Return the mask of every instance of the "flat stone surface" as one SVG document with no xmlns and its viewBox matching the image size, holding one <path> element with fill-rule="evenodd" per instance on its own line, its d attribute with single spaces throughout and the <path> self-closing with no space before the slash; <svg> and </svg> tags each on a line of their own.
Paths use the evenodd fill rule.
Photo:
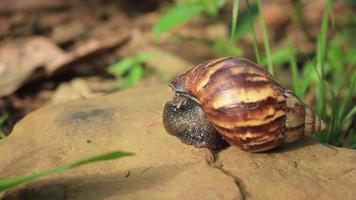
<svg viewBox="0 0 356 200">
<path fill-rule="evenodd" d="M 0 141 L 0 178 L 26 174 L 48 168 L 107 151 L 120 150 L 134 152 L 136 156 L 126 157 L 118 160 L 96 163 L 71 170 L 61 174 L 35 181 L 11 190 L 3 195 L 3 199 L 21 199 L 32 197 L 39 199 L 353 199 L 356 195 L 356 151 L 323 145 L 312 139 L 305 138 L 297 143 L 282 147 L 267 153 L 247 153 L 235 147 L 229 147 L 218 154 L 218 159 L 212 163 L 208 151 L 183 144 L 176 138 L 167 134 L 163 128 L 161 116 L 164 102 L 173 94 L 166 85 L 148 88 L 136 88 L 94 99 L 73 101 L 68 103 L 45 107 L 29 115 L 16 125 L 12 134 L 7 138 Z"/>
</svg>

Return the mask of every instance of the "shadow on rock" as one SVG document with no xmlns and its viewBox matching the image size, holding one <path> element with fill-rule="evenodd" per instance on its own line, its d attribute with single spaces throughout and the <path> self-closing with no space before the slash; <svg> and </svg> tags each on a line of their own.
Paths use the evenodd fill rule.
<svg viewBox="0 0 356 200">
<path fill-rule="evenodd" d="M 282 153 L 294 151 L 298 150 L 302 148 L 308 147 L 309 146 L 320 145 L 320 142 L 312 138 L 308 137 L 304 137 L 294 142 L 282 145 L 278 147 L 267 152 L 268 153 Z"/>
<path fill-rule="evenodd" d="M 168 181 L 181 172 L 181 169 L 186 168 L 186 165 L 182 166 L 169 166 L 153 167 L 137 168 L 126 171 L 101 175 L 94 175 L 59 178 L 54 178 L 46 180 L 38 181 L 31 183 L 19 188 L 7 191 L 1 199 L 2 200 L 21 200 L 25 199 L 48 200 L 79 199 L 105 199 L 113 196 L 113 197 L 148 189 L 156 186 Z"/>
<path fill-rule="evenodd" d="M 64 111 L 63 114 L 59 115 L 59 116 L 56 121 L 60 126 L 82 126 L 94 123 L 94 122 L 107 123 L 113 121 L 113 117 L 114 109 L 110 107 L 105 108 L 99 107 L 88 106 L 84 107 L 85 106 L 81 107 L 75 107 L 71 109 L 73 110 L 68 111 Z"/>
</svg>

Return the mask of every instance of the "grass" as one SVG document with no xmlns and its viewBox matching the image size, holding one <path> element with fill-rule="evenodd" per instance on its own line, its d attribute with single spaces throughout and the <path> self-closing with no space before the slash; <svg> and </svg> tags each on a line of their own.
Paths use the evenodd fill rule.
<svg viewBox="0 0 356 200">
<path fill-rule="evenodd" d="M 350 77 L 345 77 L 347 78 L 344 82 L 343 86 L 345 86 L 345 83 L 349 83 L 348 90 L 346 96 L 341 96 L 342 87 L 335 93 L 331 85 L 327 84 L 326 89 L 330 91 L 331 99 L 332 106 L 331 107 L 330 116 L 325 116 L 327 120 L 328 124 L 327 130 L 317 135 L 318 139 L 323 142 L 331 144 L 337 146 L 341 146 L 356 149 L 356 130 L 351 127 L 346 131 L 342 130 L 349 125 L 348 122 L 352 123 L 353 117 L 356 113 L 356 106 L 353 106 L 350 110 L 350 104 L 354 94 L 355 94 L 356 82 L 356 72 Z"/>
<path fill-rule="evenodd" d="M 44 170 L 27 175 L 15 177 L 4 179 L 0 179 L 0 192 L 25 183 L 42 177 L 49 176 L 55 174 L 61 173 L 70 169 L 74 168 L 91 163 L 116 159 L 128 156 L 134 155 L 133 153 L 118 151 L 112 151 L 114 152 L 110 152 L 83 159 L 54 168 L 50 169 Z"/>
<path fill-rule="evenodd" d="M 261 58 L 258 46 L 256 37 L 256 33 L 254 23 L 254 17 L 251 12 L 251 5 L 249 1 L 250 0 L 245 0 L 246 2 L 248 14 L 250 16 L 249 18 L 249 22 L 252 30 L 253 38 L 253 43 L 256 59 L 257 63 L 261 63 Z"/>
<path fill-rule="evenodd" d="M 328 2 L 327 7 L 324 11 L 321 24 L 320 32 L 317 39 L 316 62 L 315 69 L 318 79 L 316 82 L 316 113 L 328 124 L 327 129 L 316 136 L 321 142 L 331 144 L 337 146 L 341 146 L 349 148 L 356 148 L 356 131 L 350 125 L 355 119 L 353 118 L 356 113 L 356 106 L 351 104 L 352 99 L 355 94 L 356 74 L 352 69 L 343 76 L 343 80 L 337 80 L 342 84 L 334 84 L 338 87 L 332 86 L 335 85 L 326 79 L 326 71 L 330 71 L 330 67 L 326 69 L 326 66 L 330 66 L 328 62 L 331 60 L 327 59 L 328 43 L 328 39 L 327 34 L 328 30 L 329 18 L 332 15 L 330 2 Z M 330 105 L 327 104 L 328 96 L 330 100 Z M 341 93 L 346 90 L 346 95 Z M 334 24 L 332 17 L 331 18 L 331 23 Z"/>
<path fill-rule="evenodd" d="M 325 68 L 324 70 L 325 63 L 325 59 L 327 44 L 328 21 L 330 9 L 325 9 L 323 15 L 322 19 L 320 32 L 317 39 L 316 62 L 315 68 L 319 79 L 316 83 L 316 111 L 320 118 L 326 121 L 326 109 L 327 109 L 326 105 L 326 101 L 325 86 L 324 82 L 325 78 Z M 323 131 L 322 133 L 317 135 L 317 137 L 320 141 L 325 142 L 327 143 L 329 140 L 331 134 L 332 136 L 332 132 L 328 131 Z M 337 109 L 335 106 L 336 106 L 334 101 L 332 104 L 332 110 Z M 332 116 L 332 118 L 334 117 L 336 116 Z"/>
<path fill-rule="evenodd" d="M 320 31 L 317 40 L 317 45 L 315 63 L 313 67 L 317 78 L 315 81 L 316 88 L 315 110 L 318 116 L 325 121 L 327 125 L 327 129 L 316 135 L 316 137 L 319 141 L 337 146 L 340 146 L 350 148 L 356 148 L 356 131 L 350 127 L 350 123 L 354 120 L 353 117 L 356 112 L 356 106 L 350 104 L 355 93 L 356 73 L 352 71 L 349 73 L 345 73 L 343 83 L 337 88 L 333 87 L 333 83 L 331 78 L 327 79 L 326 71 L 330 71 L 329 59 L 327 58 L 328 44 L 328 36 L 327 38 L 329 19 L 331 13 L 330 4 L 325 10 L 322 18 Z M 347 91 L 346 95 L 341 93 L 346 89 Z M 330 103 L 328 104 L 328 98 Z"/>
<path fill-rule="evenodd" d="M 325 68 L 324 70 L 325 63 L 325 59 L 327 44 L 328 21 L 329 15 L 329 9 L 325 9 L 322 19 L 321 25 L 321 29 L 319 35 L 317 39 L 316 62 L 316 67 L 318 75 L 320 79 L 317 83 L 317 92 L 316 97 L 317 105 L 316 110 L 320 117 L 325 120 L 326 116 L 326 100 L 324 84 L 325 74 Z"/>
<path fill-rule="evenodd" d="M 236 42 L 236 38 L 237 24 L 238 14 L 239 4 L 239 0 L 233 0 L 233 4 L 232 17 L 231 32 L 230 34 L 231 42 L 234 43 Z"/>
<path fill-rule="evenodd" d="M 263 36 L 266 60 L 260 58 L 258 47 L 255 35 L 255 31 L 253 31 L 254 39 L 254 46 L 258 63 L 268 65 L 268 70 L 273 73 L 273 61 L 283 63 L 286 59 L 289 64 L 291 73 L 293 90 L 300 99 L 304 99 L 305 93 L 309 90 L 315 89 L 316 94 L 315 103 L 315 111 L 319 117 L 325 121 L 327 125 L 327 129 L 317 134 L 316 137 L 321 142 L 344 147 L 356 149 L 356 130 L 350 126 L 355 122 L 356 106 L 352 104 L 352 98 L 355 98 L 356 80 L 356 73 L 351 65 L 349 72 L 340 77 L 333 78 L 334 74 L 330 68 L 335 61 L 328 58 L 328 33 L 330 15 L 332 25 L 335 23 L 332 17 L 331 8 L 332 3 L 328 1 L 327 7 L 324 11 L 322 18 L 320 30 L 317 38 L 317 42 L 316 56 L 303 64 L 302 71 L 303 76 L 300 74 L 297 62 L 297 50 L 290 44 L 288 48 L 278 50 L 272 55 L 269 49 L 268 34 L 261 2 L 260 0 L 256 0 L 259 8 L 262 21 L 262 32 Z M 338 49 L 330 49 L 334 53 L 333 59 L 343 60 L 343 58 L 348 58 L 350 53 L 346 55 L 342 53 L 338 53 Z M 343 74 L 344 67 L 343 64 L 338 64 L 339 69 L 333 70 Z M 338 83 L 340 78 L 343 78 L 343 84 Z M 246 0 L 248 8 L 250 6 L 248 0 Z"/>
<path fill-rule="evenodd" d="M 265 18 L 264 11 L 262 5 L 261 0 L 256 0 L 259 10 L 261 18 L 262 24 L 262 31 L 264 44 L 264 48 L 267 60 L 268 67 L 268 71 L 273 75 L 274 73 L 273 66 L 271 58 L 270 48 L 269 43 L 269 39 Z"/>
<path fill-rule="evenodd" d="M 292 78 L 293 84 L 293 89 L 296 94 L 299 98 L 304 99 L 304 92 L 301 86 L 303 84 L 300 78 L 299 71 L 298 73 L 298 68 L 296 59 L 296 50 L 295 50 L 290 41 L 289 52 L 289 61 L 291 69 Z"/>
</svg>

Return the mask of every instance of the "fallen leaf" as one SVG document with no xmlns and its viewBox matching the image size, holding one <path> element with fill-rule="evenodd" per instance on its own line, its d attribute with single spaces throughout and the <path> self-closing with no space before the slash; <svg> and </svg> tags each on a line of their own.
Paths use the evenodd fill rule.
<svg viewBox="0 0 356 200">
<path fill-rule="evenodd" d="M 56 66 L 52 63 L 64 63 L 70 56 L 64 52 L 60 49 L 50 40 L 44 37 L 31 37 L 29 38 L 16 40 L 5 42 L 0 45 L 0 96 L 4 96 L 10 94 L 20 87 L 31 75 L 37 69 L 41 67 L 45 68 L 46 71 L 53 71 Z"/>
</svg>

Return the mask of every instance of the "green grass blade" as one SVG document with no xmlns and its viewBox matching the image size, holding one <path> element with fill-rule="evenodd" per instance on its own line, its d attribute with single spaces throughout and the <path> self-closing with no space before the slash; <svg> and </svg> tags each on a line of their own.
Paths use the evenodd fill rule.
<svg viewBox="0 0 356 200">
<path fill-rule="evenodd" d="M 245 0 L 246 2 L 248 13 L 250 21 L 250 25 L 252 30 L 253 36 L 253 43 L 256 59 L 257 63 L 260 64 L 261 64 L 261 59 L 260 52 L 258 46 L 256 37 L 256 33 L 254 24 L 255 20 L 254 21 L 254 16 L 251 12 L 251 7 L 249 1 L 250 0 Z"/>
<path fill-rule="evenodd" d="M 351 84 L 350 82 L 349 90 L 347 95 L 342 102 L 340 108 L 340 123 L 343 125 L 342 121 L 344 121 L 343 116 L 344 118 L 344 114 L 346 111 L 347 107 L 352 99 L 355 93 L 356 81 L 356 74 L 355 72 L 351 78 Z M 340 87 L 340 91 L 341 93 L 341 89 Z"/>
<path fill-rule="evenodd" d="M 304 97 L 304 95 L 311 84 L 312 81 L 316 79 L 314 76 L 315 76 L 314 70 L 314 66 L 315 66 L 313 62 L 309 61 L 303 66 L 303 81 L 299 82 L 301 83 L 301 93 L 302 93 Z"/>
<path fill-rule="evenodd" d="M 242 37 L 247 35 L 248 34 L 252 33 L 253 29 L 253 26 L 255 22 L 255 20 L 259 13 L 258 10 L 257 4 L 252 4 L 252 5 L 242 10 L 239 10 L 238 15 L 238 19 L 236 27 L 237 27 L 235 34 L 236 34 L 236 40 L 237 40 Z"/>
<path fill-rule="evenodd" d="M 153 30 L 153 34 L 156 39 L 164 33 L 167 32 L 180 25 L 190 20 L 194 17 L 201 13 L 202 9 L 201 6 L 188 4 L 184 4 L 180 5 L 177 5 L 168 10 L 168 12 L 163 16 L 161 16 L 157 23 L 154 25 Z"/>
<path fill-rule="evenodd" d="M 345 124 L 347 120 L 351 119 L 356 113 L 356 106 L 354 106 L 350 112 L 344 117 L 342 123 L 341 121 L 341 125 L 344 125 Z"/>
<path fill-rule="evenodd" d="M 333 0 L 327 0 L 327 7 L 328 11 L 330 14 L 331 24 L 334 29 L 335 26 L 335 20 L 334 15 L 332 11 L 332 8 Z"/>
<path fill-rule="evenodd" d="M 238 16 L 239 0 L 233 0 L 233 4 L 232 17 L 232 21 L 230 37 L 232 42 L 235 42 L 236 40 L 236 36 L 237 24 Z"/>
<path fill-rule="evenodd" d="M 327 43 L 328 22 L 328 17 L 329 17 L 328 13 L 330 12 L 326 11 L 325 10 L 322 19 L 321 28 L 320 32 L 318 36 L 317 43 L 317 56 L 316 65 L 321 77 L 324 77 L 324 67 L 326 51 Z"/>
<path fill-rule="evenodd" d="M 289 49 L 289 54 L 290 64 L 292 76 L 293 88 L 296 94 L 299 98 L 304 99 L 304 93 L 301 86 L 300 79 L 298 72 L 297 64 L 296 60 L 295 49 L 293 48 L 291 43 L 290 42 Z"/>
<path fill-rule="evenodd" d="M 338 106 L 337 104 L 338 100 L 337 96 L 333 90 L 329 87 L 332 100 L 332 104 L 331 111 L 332 109 L 331 115 L 331 119 L 329 123 L 330 125 L 331 123 L 331 127 L 329 127 L 327 132 L 324 134 L 326 137 L 327 138 L 325 142 L 335 145 L 338 141 L 337 139 L 339 134 L 340 134 L 340 127 L 338 123 L 339 115 L 339 111 Z"/>
<path fill-rule="evenodd" d="M 51 175 L 64 172 L 64 171 L 87 164 L 95 162 L 102 161 L 111 160 L 127 156 L 135 155 L 133 153 L 127 152 L 118 151 L 114 151 L 112 152 L 106 153 L 87 158 L 71 163 L 60 166 L 55 168 L 44 170 L 27 175 L 10 178 L 0 180 L 0 191 L 4 191 L 5 190 L 23 183 L 31 181 L 42 177 Z"/>
<path fill-rule="evenodd" d="M 274 73 L 271 57 L 269 42 L 269 39 L 266 24 L 265 17 L 262 5 L 261 0 L 257 0 L 257 4 L 259 9 L 260 14 L 261 12 L 262 27 L 262 31 L 264 43 L 264 47 L 267 59 L 268 67 L 268 71 L 273 75 Z"/>
<path fill-rule="evenodd" d="M 325 119 L 326 115 L 326 99 L 324 87 L 324 83 L 323 81 L 325 77 L 324 71 L 326 50 L 327 46 L 327 38 L 328 26 L 329 10 L 327 9 L 326 8 L 323 14 L 321 25 L 321 29 L 317 39 L 317 50 L 316 67 L 320 77 L 320 79 L 317 83 L 316 99 L 317 105 L 316 104 L 318 114 L 320 115 L 322 119 Z"/>
</svg>

